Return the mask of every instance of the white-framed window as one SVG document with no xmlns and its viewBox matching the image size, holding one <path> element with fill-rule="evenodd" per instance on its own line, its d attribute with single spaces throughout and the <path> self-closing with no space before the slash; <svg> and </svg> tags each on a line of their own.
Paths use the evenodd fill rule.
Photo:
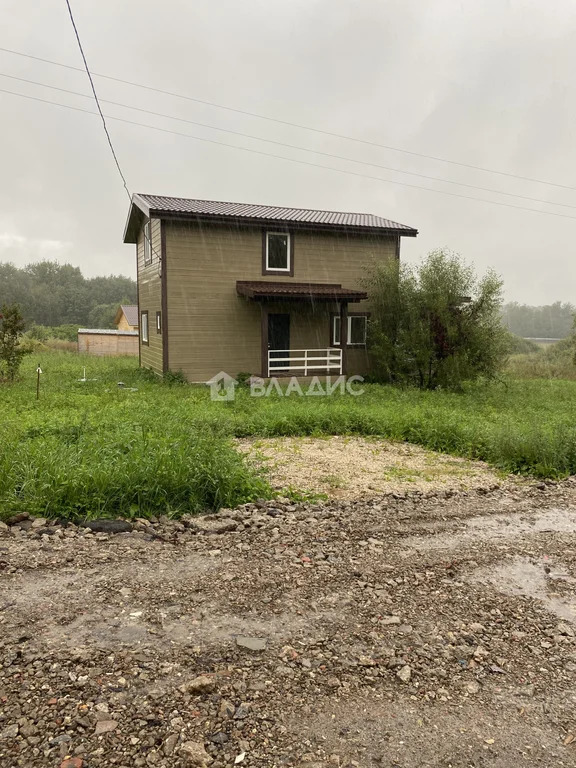
<svg viewBox="0 0 576 768">
<path fill-rule="evenodd" d="M 291 234 L 284 232 L 266 232 L 265 253 L 265 272 L 275 272 L 292 273 L 291 242 Z"/>
<path fill-rule="evenodd" d="M 157 311 L 156 314 L 156 330 L 157 334 L 161 334 L 162 330 L 162 315 L 161 311 Z"/>
<path fill-rule="evenodd" d="M 148 220 L 144 226 L 144 264 L 149 265 L 152 261 L 151 233 L 151 224 Z"/>
<path fill-rule="evenodd" d="M 348 316 L 348 346 L 362 346 L 366 344 L 367 324 L 368 316 L 363 314 L 352 314 Z M 340 345 L 340 339 L 341 319 L 339 315 L 333 315 L 332 339 L 332 343 L 335 347 Z"/>
<path fill-rule="evenodd" d="M 140 320 L 141 338 L 143 344 L 149 344 L 149 330 L 148 315 L 148 311 L 142 311 L 140 316 Z"/>
</svg>

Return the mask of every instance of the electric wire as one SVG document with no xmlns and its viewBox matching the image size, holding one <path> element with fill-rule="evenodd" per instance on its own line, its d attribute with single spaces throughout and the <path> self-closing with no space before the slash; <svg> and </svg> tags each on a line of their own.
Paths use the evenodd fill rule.
<svg viewBox="0 0 576 768">
<path fill-rule="evenodd" d="M 132 196 L 128 187 L 127 182 L 121 167 L 106 123 L 106 119 L 101 107 L 90 70 L 87 61 L 69 0 L 65 0 L 72 25 L 88 78 L 90 83 L 94 98 L 107 140 L 119 174 L 122 180 L 123 186 L 131 202 Z M 151 250 L 159 259 L 159 268 L 161 268 L 161 260 L 153 245 L 151 236 L 147 236 L 144 228 L 144 236 L 147 240 Z"/>
<path fill-rule="evenodd" d="M 93 80 L 82 45 L 69 0 L 65 0 L 72 25 L 85 68 L 90 84 L 106 137 L 112 154 L 118 171 L 129 199 L 131 199 L 131 194 L 128 187 L 127 182 L 122 170 L 109 133 L 105 117 L 101 108 Z"/>
<path fill-rule="evenodd" d="M 106 119 L 173 135 L 249 153 L 334 172 L 356 177 L 363 178 L 437 194 L 489 204 L 539 214 L 575 220 L 576 216 L 572 216 L 557 212 L 540 210 L 523 206 L 461 194 L 444 190 L 435 189 L 349 170 L 342 169 L 298 159 L 275 154 L 252 148 L 242 147 L 237 145 L 197 136 L 122 118 L 106 115 Z M 0 89 L 0 93 L 7 94 L 34 101 L 96 116 L 99 113 L 88 110 L 4 89 Z"/>
<path fill-rule="evenodd" d="M 411 176 L 486 192 L 548 205 L 552 205 L 567 208 L 576 209 L 576 205 L 557 202 L 485 187 L 405 170 L 324 151 L 269 139 L 184 118 L 138 107 L 107 99 L 99 98 L 100 102 L 166 119 L 177 121 L 274 145 L 331 158 Z M 92 99 L 90 95 L 64 88 L 0 72 L 0 77 L 6 78 L 72 95 Z"/>
<path fill-rule="evenodd" d="M 560 183 L 512 173 L 436 156 L 409 150 L 364 139 L 289 121 L 197 98 L 181 93 L 167 90 L 105 74 L 91 73 L 96 77 L 180 99 L 275 123 L 340 139 L 434 161 L 462 167 L 486 173 L 494 174 L 523 181 L 551 186 L 576 192 L 576 187 Z M 0 47 L 0 51 L 22 57 L 75 71 L 83 71 L 81 68 L 8 48 Z"/>
</svg>

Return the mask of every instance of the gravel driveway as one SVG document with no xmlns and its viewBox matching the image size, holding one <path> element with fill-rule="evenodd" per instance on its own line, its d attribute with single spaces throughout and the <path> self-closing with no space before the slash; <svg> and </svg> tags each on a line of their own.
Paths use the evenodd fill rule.
<svg viewBox="0 0 576 768">
<path fill-rule="evenodd" d="M 486 463 L 457 457 L 428 450 L 418 445 L 381 439 L 376 437 L 341 436 L 245 438 L 235 441 L 238 447 L 268 473 L 271 484 L 279 491 L 288 488 L 333 499 L 357 500 L 391 492 L 401 492 L 408 487 L 416 491 L 466 490 L 498 484 L 515 487 L 523 483 L 521 478 L 499 474 Z"/>
<path fill-rule="evenodd" d="M 421 768 L 427 766 L 453 767 L 576 766 L 576 480 L 551 485 L 409 495 L 395 494 L 362 501 L 341 500 L 318 504 L 263 503 L 225 512 L 218 517 L 136 524 L 133 532 L 107 534 L 25 520 L 0 531 L 0 767 L 96 768 L 260 766 Z"/>
</svg>

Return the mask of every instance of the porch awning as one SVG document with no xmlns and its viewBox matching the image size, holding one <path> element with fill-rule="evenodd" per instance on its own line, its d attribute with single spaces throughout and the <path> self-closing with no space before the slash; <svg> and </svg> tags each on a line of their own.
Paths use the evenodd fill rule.
<svg viewBox="0 0 576 768">
<path fill-rule="evenodd" d="M 367 292 L 345 288 L 338 284 L 285 283 L 262 281 L 237 281 L 236 286 L 238 295 L 255 300 L 268 300 L 273 299 L 286 300 L 341 301 L 357 302 L 367 298 Z"/>
</svg>

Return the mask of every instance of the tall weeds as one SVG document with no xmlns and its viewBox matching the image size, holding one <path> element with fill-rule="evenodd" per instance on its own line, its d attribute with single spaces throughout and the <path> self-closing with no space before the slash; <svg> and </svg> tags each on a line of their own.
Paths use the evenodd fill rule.
<svg viewBox="0 0 576 768">
<path fill-rule="evenodd" d="M 462 393 L 425 392 L 414 389 L 365 384 L 362 396 L 336 395 L 329 397 L 251 397 L 248 389 L 237 390 L 235 402 L 213 403 L 205 386 L 171 386 L 136 369 L 133 360 L 87 358 L 52 352 L 24 362 L 21 382 L 0 388 L 0 517 L 21 509 L 50 516 L 123 515 L 194 512 L 228 506 L 272 494 L 266 482 L 234 449 L 233 436 L 261 436 L 358 434 L 416 443 L 437 451 L 488 461 L 501 470 L 541 477 L 559 477 L 576 473 L 576 382 L 553 380 L 509 380 L 496 384 L 467 386 Z M 36 401 L 36 364 L 42 366 L 40 400 Z"/>
</svg>

